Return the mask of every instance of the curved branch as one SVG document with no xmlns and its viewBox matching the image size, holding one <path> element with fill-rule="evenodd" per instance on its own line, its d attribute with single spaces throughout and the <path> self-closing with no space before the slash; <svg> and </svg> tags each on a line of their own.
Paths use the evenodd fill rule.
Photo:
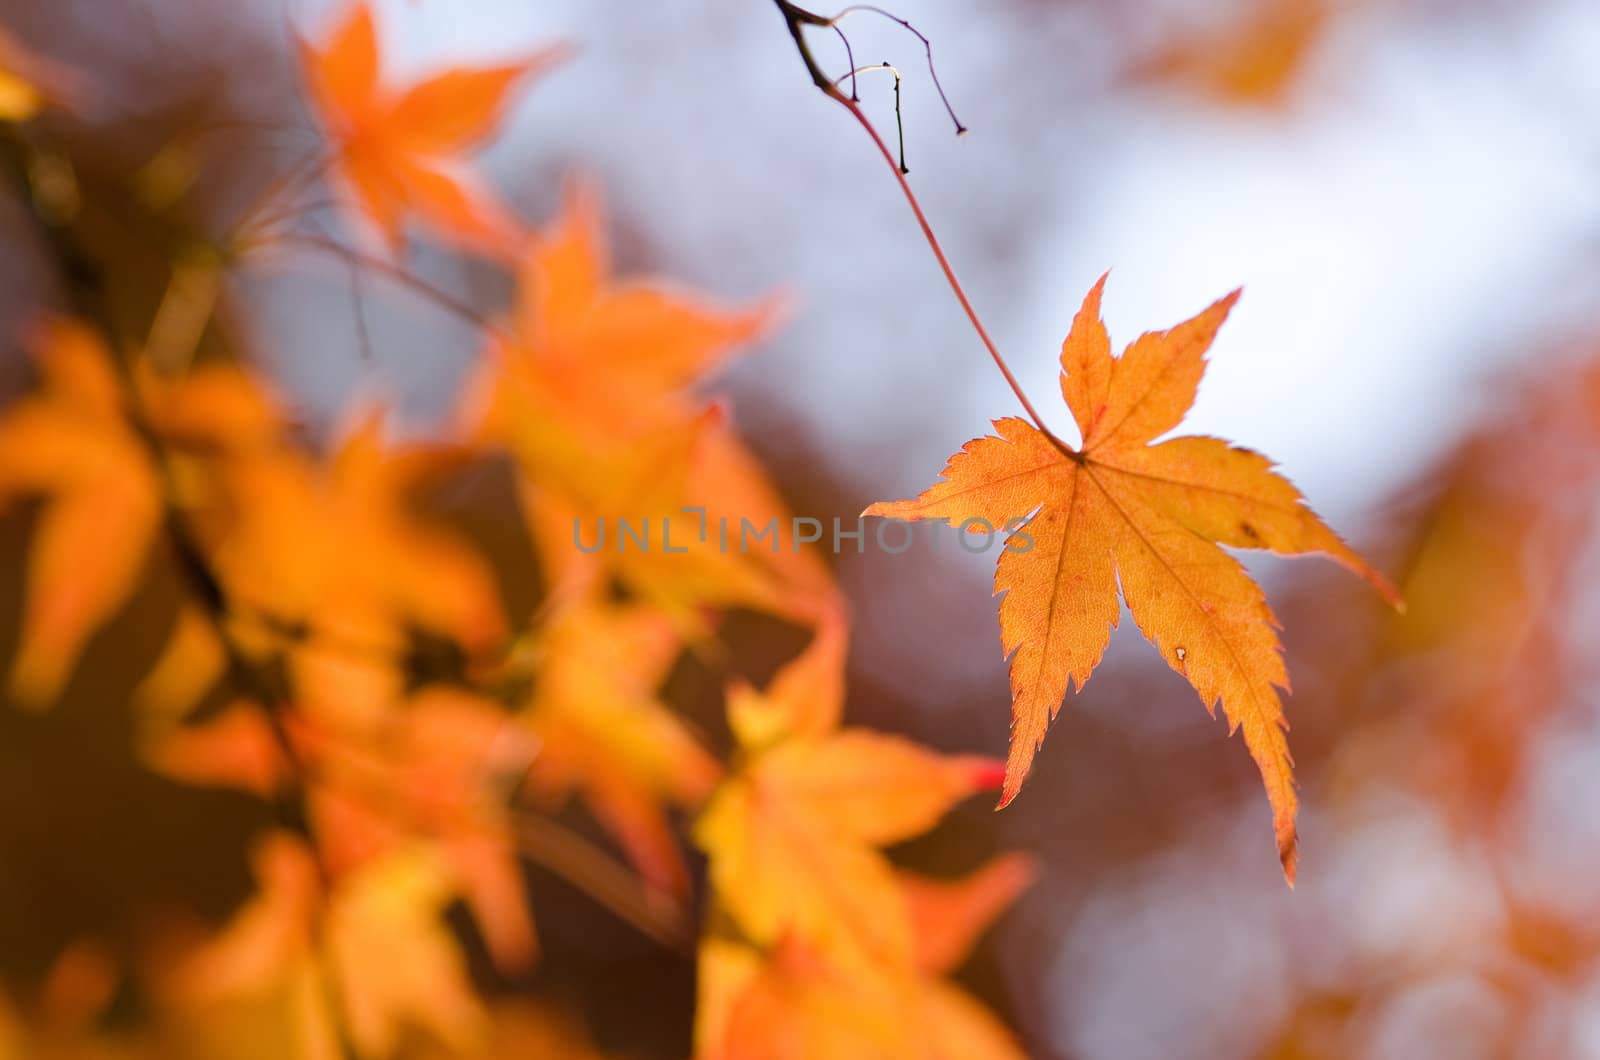
<svg viewBox="0 0 1600 1060">
<path fill-rule="evenodd" d="M 1073 449 L 1051 431 L 1026 395 L 983 323 L 955 272 L 905 175 L 884 140 L 856 102 L 842 92 L 836 83 L 821 70 L 803 37 L 806 26 L 832 27 L 834 21 L 797 7 L 788 0 L 774 0 L 785 19 L 803 62 L 821 92 L 847 110 L 865 131 L 890 169 L 952 291 L 991 358 L 1033 423 L 1054 445 L 1065 453 L 1074 453 Z"/>
</svg>

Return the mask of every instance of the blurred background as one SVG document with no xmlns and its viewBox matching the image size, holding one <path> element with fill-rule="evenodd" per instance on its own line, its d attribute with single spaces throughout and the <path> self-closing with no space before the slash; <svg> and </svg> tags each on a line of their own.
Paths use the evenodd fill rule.
<svg viewBox="0 0 1600 1060">
<path fill-rule="evenodd" d="M 966 868 L 999 849 L 1033 851 L 1042 873 L 962 975 L 1039 1057 L 1600 1057 L 1600 444 L 1600 8 L 1590 0 L 1006 0 L 965 6 L 906 0 L 892 8 L 930 38 L 940 79 L 968 134 L 956 138 L 914 36 L 866 11 L 846 22 L 857 61 L 899 66 L 910 179 L 999 346 L 1055 428 L 1076 437 L 1054 394 L 1058 345 L 1085 290 L 1109 267 L 1104 314 L 1117 347 L 1244 285 L 1186 427 L 1269 453 L 1323 515 L 1399 585 L 1410 607 L 1401 618 L 1328 564 L 1250 558 L 1281 620 L 1294 693 L 1287 703 L 1304 809 L 1299 889 L 1283 887 L 1252 762 L 1125 621 L 1088 689 L 1066 702 L 1020 799 L 998 816 L 980 799 L 897 856 L 919 868 Z M 773 5 L 763 0 L 638 4 L 543 0 L 395 0 L 379 7 L 402 73 L 569 40 L 577 53 L 531 92 L 486 160 L 496 186 L 527 218 L 549 217 L 569 176 L 589 175 L 604 192 L 619 263 L 736 299 L 782 292 L 785 323 L 713 383 L 794 509 L 825 520 L 924 487 L 952 450 L 1016 407 L 943 282 L 900 195 L 860 129 L 812 88 Z M 173 0 L 0 0 L 6 33 L 92 78 L 94 97 L 68 139 L 106 175 L 140 170 L 179 146 L 204 162 L 172 225 L 206 227 L 315 140 L 294 84 L 290 29 L 324 26 L 333 9 L 308 2 L 215 5 Z M 0 724 L 0 962 L 13 982 L 35 982 L 85 928 L 116 935 L 129 905 L 180 891 L 220 918 L 248 887 L 237 806 L 224 802 L 174 822 L 164 790 L 123 760 L 90 706 Z M 949 750 L 1004 754 L 1008 712 L 988 554 L 841 555 L 836 568 L 855 618 L 847 717 Z M 442 418 L 476 352 L 470 335 L 336 265 L 245 276 L 226 303 L 237 336 L 316 433 L 329 431 L 354 393 L 392 396 L 418 432 Z M 540 990 L 583 995 L 596 1041 L 630 1056 L 681 1056 L 688 1048 L 693 959 L 630 934 L 549 883 L 546 948 Z M 12 324 L 61 290 L 15 202 L 0 199 L 0 316 L 8 337 L 0 388 L 15 395 L 30 377 Z M 472 263 L 424 250 L 415 268 L 476 305 L 504 304 L 504 282 Z M 132 227 L 108 241 L 132 275 L 164 242 Z M 751 656 L 781 658 L 796 640 L 752 621 L 736 631 Z M 878 73 L 860 78 L 865 109 L 892 133 L 893 84 Z M 14 627 L 23 528 L 4 523 L 6 607 Z M 832 70 L 847 69 L 838 41 L 818 33 L 813 46 Z M 121 880 L 90 894 L 62 879 Z M 131 679 L 101 662 L 101 689 Z"/>
</svg>

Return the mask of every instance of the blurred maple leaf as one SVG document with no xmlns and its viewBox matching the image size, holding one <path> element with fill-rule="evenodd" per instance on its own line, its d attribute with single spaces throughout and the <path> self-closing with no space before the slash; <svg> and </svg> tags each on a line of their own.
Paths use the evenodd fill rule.
<svg viewBox="0 0 1600 1060">
<path fill-rule="evenodd" d="M 400 652 L 407 629 L 415 628 L 455 639 L 471 654 L 494 649 L 507 633 L 495 575 L 487 559 L 462 537 L 425 513 L 420 500 L 424 488 L 466 465 L 472 452 L 438 441 L 392 442 L 386 436 L 384 412 L 372 411 L 357 417 L 325 463 L 284 442 L 253 447 L 217 464 L 191 511 L 220 578 L 237 605 L 278 625 L 297 624 L 326 639 Z"/>
<path fill-rule="evenodd" d="M 545 659 L 525 718 L 541 747 L 527 781 L 535 795 L 549 804 L 577 791 L 602 824 L 617 837 L 630 859 L 649 883 L 681 898 L 688 890 L 688 875 L 664 806 L 697 810 L 719 778 L 721 768 L 681 721 L 657 699 L 657 691 L 682 645 L 673 624 L 660 613 L 638 605 L 581 604 L 552 619 L 540 644 Z"/>
<path fill-rule="evenodd" d="M 145 735 L 146 761 L 164 774 L 196 785 L 233 787 L 267 798 L 296 781 L 304 784 L 320 858 L 334 876 L 343 877 L 422 840 L 430 842 L 452 883 L 452 894 L 465 898 L 499 968 L 508 973 L 527 969 L 537 949 L 517 856 L 509 794 L 528 768 L 536 748 L 508 711 L 464 690 L 431 685 L 406 698 L 376 666 L 365 682 L 377 685 L 371 702 L 362 708 L 339 702 L 332 712 L 316 707 L 330 695 L 302 680 L 296 707 L 281 710 L 282 723 L 294 746 L 294 761 L 288 760 L 263 707 L 242 701 L 202 720 L 150 729 Z"/>
<path fill-rule="evenodd" d="M 372 8 L 365 0 L 357 0 L 320 46 L 300 41 L 302 63 L 313 106 L 335 142 L 337 170 L 354 194 L 362 216 L 376 226 L 392 250 L 400 247 L 407 218 L 416 217 L 435 235 L 454 245 L 502 256 L 521 241 L 523 226 L 459 160 L 459 156 L 490 136 L 505 114 L 510 91 L 519 83 L 547 70 L 565 55 L 565 48 L 548 48 L 522 60 L 492 66 L 449 69 L 402 90 L 391 89 L 382 82 L 381 55 Z"/>
<path fill-rule="evenodd" d="M 27 493 L 46 498 L 29 557 L 21 642 L 12 665 L 10 692 L 20 704 L 41 705 L 55 698 L 91 633 L 129 599 L 161 521 L 161 486 L 143 443 L 127 421 L 122 391 L 109 352 L 92 332 L 77 324 L 55 319 L 40 326 L 31 343 L 42 376 L 40 391 L 17 402 L 0 417 L 0 503 Z"/>
<path fill-rule="evenodd" d="M 1284 101 L 1310 55 L 1323 39 L 1335 10 L 1323 0 L 1249 0 L 1237 14 L 1214 28 L 1198 30 L 1170 43 L 1137 65 L 1133 72 L 1135 78 L 1187 88 L 1222 103 L 1238 106 L 1274 106 Z"/>
<path fill-rule="evenodd" d="M 970 995 L 938 977 L 906 973 L 860 972 L 831 963 L 827 954 L 793 937 L 784 940 L 767 955 L 733 942 L 707 942 L 701 960 L 703 1005 L 709 1005 L 697 1027 L 700 1060 L 805 1060 L 814 1056 L 842 1060 L 880 1060 L 891 1057 L 922 1057 L 939 1060 L 981 1057 L 997 1060 L 1020 1060 L 1026 1054 L 996 1016 Z"/>
<path fill-rule="evenodd" d="M 1237 297 L 1237 291 L 1169 331 L 1145 333 L 1115 359 L 1099 312 L 1104 277 L 1090 290 L 1061 349 L 1061 389 L 1083 436 L 1079 452 L 1017 417 L 994 421 L 999 435 L 974 439 L 949 461 L 939 482 L 913 500 L 875 503 L 864 514 L 909 520 L 940 519 L 974 533 L 1015 532 L 1002 550 L 995 575 L 1003 649 L 1009 658 L 1014 727 L 1001 806 L 1015 798 L 1048 726 L 1074 682 L 1081 688 L 1097 665 L 1119 618 L 1118 587 L 1142 633 L 1198 692 L 1208 711 L 1220 701 L 1234 732 L 1241 728 L 1267 788 L 1281 863 L 1292 885 L 1296 858 L 1296 797 L 1278 688 L 1289 687 L 1274 618 L 1257 584 L 1217 544 L 1287 553 L 1322 552 L 1362 576 L 1398 607 L 1395 590 L 1318 518 L 1264 456 L 1217 439 L 1192 436 L 1147 444 L 1177 426 L 1192 404 L 1205 367 L 1205 353 Z"/>
<path fill-rule="evenodd" d="M 0 122 L 23 122 L 32 118 L 48 103 L 73 107 L 82 106 L 88 95 L 84 80 L 79 72 L 53 59 L 47 59 L 26 47 L 0 26 Z"/>
<path fill-rule="evenodd" d="M 341 879 L 324 895 L 312 853 L 298 840 L 280 833 L 268 837 L 258 848 L 256 863 L 261 890 L 217 937 L 194 949 L 167 974 L 163 992 L 177 1006 L 197 1009 L 267 997 L 286 1018 L 290 1055 L 314 1058 L 339 1056 L 342 1027 L 361 1056 L 388 1056 L 418 1028 L 456 1049 L 468 1048 L 484 1030 L 485 1014 L 470 985 L 455 941 L 440 917 L 452 891 L 444 864 L 423 845 L 400 849 Z"/>
<path fill-rule="evenodd" d="M 758 530 L 790 517 L 753 458 L 693 388 L 735 348 L 766 330 L 774 314 L 771 304 L 736 311 L 700 304 L 683 294 L 647 282 L 610 280 L 596 194 L 581 185 L 573 185 L 561 216 L 531 240 L 521 266 L 509 344 L 493 344 L 462 402 L 461 418 L 475 440 L 507 446 L 518 459 L 524 500 L 544 554 L 569 576 L 610 570 L 693 632 L 703 606 L 750 606 L 809 617 L 819 614 L 834 593 L 829 574 L 809 549 L 724 547 L 720 531 L 725 519 L 736 541 L 746 519 Z M 571 546 L 576 522 L 614 522 L 619 516 L 650 525 L 656 535 L 652 547 L 624 550 L 615 541 L 591 561 Z"/>
<path fill-rule="evenodd" d="M 823 625 L 810 647 L 775 678 L 765 695 L 742 685 L 730 690 L 729 715 L 743 755 L 742 766 L 725 779 L 695 826 L 694 837 L 710 859 L 710 876 L 719 902 L 747 938 L 769 947 L 791 932 L 830 950 L 834 958 L 910 967 L 915 958 L 912 926 L 902 887 L 879 848 L 927 831 L 958 801 L 1001 780 L 1000 762 L 976 756 L 943 756 L 897 736 L 838 726 L 845 642 L 841 618 Z"/>
<path fill-rule="evenodd" d="M 962 961 L 976 937 L 1032 879 L 1031 863 L 1020 855 L 998 859 L 965 880 L 945 883 L 896 872 L 877 848 L 926 831 L 957 801 L 1000 780 L 1000 762 L 967 756 L 942 756 L 894 736 L 838 727 L 843 688 L 844 624 L 838 617 L 824 623 L 805 652 L 778 673 L 764 694 L 740 685 L 730 692 L 729 714 L 744 761 L 717 791 L 694 831 L 709 857 L 715 908 L 701 949 L 697 1055 L 710 1059 L 913 1056 L 1022 1056 L 1008 1032 L 980 1003 L 938 978 Z"/>
</svg>

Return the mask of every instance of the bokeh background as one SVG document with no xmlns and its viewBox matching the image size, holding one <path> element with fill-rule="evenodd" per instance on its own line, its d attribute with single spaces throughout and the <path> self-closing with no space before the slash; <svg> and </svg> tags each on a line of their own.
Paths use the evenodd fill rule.
<svg viewBox="0 0 1600 1060">
<path fill-rule="evenodd" d="M 1411 607 L 1397 618 L 1346 576 L 1314 561 L 1251 560 L 1282 621 L 1294 693 L 1288 704 L 1305 812 L 1299 889 L 1283 887 L 1249 756 L 1125 622 L 1101 671 L 1063 709 L 1021 798 L 998 816 L 975 804 L 900 856 L 925 868 L 969 867 L 991 851 L 1024 848 L 1041 859 L 1041 879 L 990 936 L 965 977 L 1040 1057 L 1600 1057 L 1600 282 L 1600 8 L 1589 0 L 1063 0 L 958 5 L 906 0 L 893 9 L 925 33 L 966 136 L 954 137 L 916 39 L 866 12 L 847 23 L 857 60 L 900 67 L 909 177 L 999 345 L 1054 425 L 1055 353 L 1081 295 L 1109 267 L 1105 314 L 1115 343 L 1183 318 L 1234 286 L 1245 286 L 1186 426 L 1268 452 L 1322 513 L 1399 584 Z M 827 520 L 924 486 L 949 452 L 1015 406 L 942 281 L 895 186 L 858 128 L 812 89 L 768 1 L 397 0 L 379 6 L 403 71 L 570 40 L 579 51 L 530 95 L 487 160 L 496 183 L 527 217 L 548 216 L 574 173 L 604 189 L 620 262 L 732 297 L 786 294 L 786 324 L 716 380 L 740 428 L 798 511 Z M 178 145 L 205 162 L 179 216 L 203 228 L 302 151 L 314 134 L 294 86 L 288 29 L 324 25 L 331 9 L 309 2 L 216 5 L 178 0 L 0 0 L 0 21 L 15 38 L 92 74 L 97 90 L 77 141 L 109 173 L 128 172 Z M 93 700 L 127 678 L 113 657 L 50 719 L 0 720 L 0 965 L 25 983 L 85 924 L 114 934 L 147 896 L 183 892 L 220 917 L 248 885 L 231 805 L 173 822 L 160 787 L 121 759 Z M 920 549 L 837 560 L 855 618 L 848 717 L 953 750 L 1004 753 L 1008 708 L 986 557 Z M 319 432 L 357 392 L 393 396 L 419 431 L 441 417 L 475 352 L 462 330 L 335 265 L 247 277 L 229 290 L 235 330 Z M 693 960 L 628 932 L 552 881 L 539 899 L 561 909 L 538 989 L 581 998 L 600 1044 L 643 1057 L 685 1053 Z M 0 201 L 0 318 L 10 324 L 60 295 L 14 203 Z M 503 303 L 501 282 L 468 263 L 424 251 L 417 270 L 480 305 Z M 23 529 L 6 523 L 3 575 L 13 629 Z M 861 78 L 868 113 L 892 130 L 893 88 L 880 74 Z M 112 241 L 134 275 L 162 239 L 132 228 Z M 795 641 L 753 624 L 739 632 L 751 654 L 780 657 Z M 0 385 L 14 394 L 29 374 L 9 340 Z M 842 73 L 843 49 L 819 34 L 815 48 Z M 381 357 L 364 357 L 355 299 Z"/>
</svg>

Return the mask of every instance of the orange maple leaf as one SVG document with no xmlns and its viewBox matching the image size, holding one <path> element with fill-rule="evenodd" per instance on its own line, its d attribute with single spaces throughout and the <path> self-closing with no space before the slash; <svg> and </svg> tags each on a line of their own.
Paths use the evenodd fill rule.
<svg viewBox="0 0 1600 1060">
<path fill-rule="evenodd" d="M 695 828 L 695 838 L 711 859 L 712 929 L 701 945 L 695 1055 L 714 1060 L 811 1057 L 958 1056 L 1020 1057 L 1023 1053 L 1001 1023 L 978 1001 L 939 977 L 961 962 L 977 937 L 1032 879 L 1032 862 L 1023 855 L 1002 856 L 963 880 L 944 882 L 896 871 L 879 848 L 924 832 L 959 800 L 1000 780 L 1000 762 L 971 756 L 944 756 L 894 736 L 838 726 L 844 691 L 845 621 L 836 611 L 822 619 L 810 646 L 776 675 L 764 691 L 735 684 L 728 701 L 730 724 L 741 750 L 741 766 L 720 786 Z"/>
<path fill-rule="evenodd" d="M 321 47 L 301 42 L 302 61 L 313 105 L 334 140 L 336 168 L 355 195 L 362 214 L 380 230 L 393 250 L 399 246 L 408 214 L 452 244 L 501 256 L 520 243 L 524 227 L 458 158 L 491 135 L 504 116 L 512 87 L 555 64 L 566 53 L 563 47 L 548 48 L 517 61 L 490 66 L 447 70 L 400 91 L 382 84 L 381 57 L 372 9 L 362 0 L 352 6 Z"/>
<path fill-rule="evenodd" d="M 0 507 L 17 495 L 46 497 L 30 553 L 22 638 L 13 663 L 9 690 L 19 702 L 39 706 L 56 696 L 90 635 L 119 609 L 132 593 L 161 520 L 161 485 L 144 445 L 127 420 L 123 395 L 109 352 L 90 330 L 62 320 L 42 325 L 33 342 L 42 377 L 41 391 L 14 404 L 0 419 Z"/>
<path fill-rule="evenodd" d="M 242 700 L 205 719 L 178 724 L 154 722 L 143 735 L 145 762 L 165 775 L 193 785 L 234 788 L 269 798 L 293 785 L 297 771 L 306 774 L 306 795 L 321 860 L 328 873 L 341 878 L 402 848 L 425 842 L 450 872 L 454 893 L 466 901 L 499 969 L 522 971 L 534 961 L 537 945 L 517 861 L 507 801 L 510 789 L 526 770 L 535 750 L 513 718 L 497 705 L 464 691 L 429 685 L 403 701 L 395 694 L 388 710 L 361 725 L 300 704 L 282 713 L 282 727 L 294 743 L 295 760 L 288 759 L 264 708 Z M 315 702 L 309 689 L 299 690 L 308 705 Z"/>
<path fill-rule="evenodd" d="M 898 736 L 854 728 L 836 728 L 843 690 L 844 637 L 841 618 L 825 623 L 806 652 L 779 673 L 765 693 L 738 685 L 729 693 L 730 722 L 745 754 L 744 765 L 719 787 L 695 827 L 695 839 L 711 858 L 710 876 L 720 902 L 748 939 L 769 946 L 795 932 L 847 963 L 911 967 L 915 962 L 915 942 L 905 892 L 880 848 L 925 832 L 959 801 L 1000 780 L 1000 762 L 978 756 L 944 756 Z"/>
<path fill-rule="evenodd" d="M 272 833 L 260 844 L 255 859 L 260 888 L 216 937 L 186 953 L 161 986 L 168 1002 L 196 1012 L 254 998 L 273 999 L 272 1011 L 285 1023 L 282 1046 L 267 1055 L 337 1056 L 342 1034 L 362 1056 L 392 1056 L 420 1030 L 461 1051 L 482 1033 L 485 1013 L 467 978 L 464 958 L 442 915 L 453 895 L 448 867 L 425 844 L 399 849 L 328 885 L 319 879 L 314 856 L 301 841 L 284 833 Z"/>
<path fill-rule="evenodd" d="M 681 649 L 681 640 L 668 618 L 642 606 L 581 602 L 552 619 L 540 642 L 546 656 L 525 720 L 542 747 L 527 779 L 534 794 L 553 804 L 576 792 L 608 831 L 616 837 L 631 861 L 651 885 L 673 895 L 685 895 L 690 881 L 665 808 L 698 809 L 720 777 L 720 767 L 683 722 L 657 699 L 657 689 Z"/>
<path fill-rule="evenodd" d="M 519 461 L 523 498 L 547 562 L 614 571 L 633 590 L 670 613 L 691 633 L 701 608 L 745 605 L 814 618 L 833 594 L 832 580 L 813 552 L 786 547 L 726 548 L 719 544 L 725 523 L 737 542 L 746 519 L 754 530 L 790 522 L 788 513 L 753 458 L 696 389 L 706 374 L 769 327 L 775 311 L 770 301 L 745 308 L 721 307 L 647 280 L 612 278 L 596 194 L 585 185 L 573 184 L 561 215 L 529 241 L 519 272 L 518 294 L 505 343 L 493 343 L 462 403 L 463 428 L 481 442 L 509 447 Z M 587 562 L 572 545 L 575 521 L 611 523 L 612 540 Z M 623 550 L 616 538 L 618 517 L 653 526 L 655 548 Z"/>
<path fill-rule="evenodd" d="M 1336 10 L 1327 0 L 1256 0 L 1240 9 L 1230 21 L 1210 30 L 1200 29 L 1172 42 L 1135 67 L 1132 74 L 1138 79 L 1169 83 L 1208 96 L 1221 103 L 1239 106 L 1271 106 L 1283 104 L 1315 49 L 1324 41 Z"/>
<path fill-rule="evenodd" d="M 1278 853 L 1291 886 L 1295 873 L 1297 800 L 1278 689 L 1290 686 L 1273 615 L 1261 591 L 1237 561 L 1216 546 L 1325 554 L 1370 581 L 1392 604 L 1400 605 L 1396 591 L 1315 515 L 1266 457 L 1215 438 L 1189 436 L 1148 444 L 1177 426 L 1194 401 L 1209 346 L 1238 296 L 1237 290 L 1169 331 L 1145 333 L 1115 359 L 1099 312 L 1104 276 L 1088 294 L 1061 349 L 1061 392 L 1082 434 L 1081 451 L 1016 417 L 994 421 L 999 435 L 971 440 L 948 462 L 941 480 L 913 500 L 875 503 L 864 514 L 909 520 L 943 519 L 970 532 L 1010 531 L 995 576 L 1003 650 L 1009 656 L 1014 725 L 1001 806 L 1014 799 L 1050 723 L 1074 681 L 1080 689 L 1097 665 L 1119 618 L 1118 587 L 1141 631 L 1197 691 L 1209 711 L 1220 700 L 1233 732 L 1241 728 L 1264 781 L 1274 814 Z"/>
<path fill-rule="evenodd" d="M 490 650 L 504 634 L 504 613 L 492 568 L 465 538 L 425 511 L 421 499 L 426 489 L 466 464 L 472 453 L 460 446 L 416 440 L 391 441 L 383 409 L 360 410 L 326 462 L 318 462 L 283 438 L 196 468 L 195 479 L 205 487 L 191 507 L 192 521 L 231 600 L 249 612 L 300 623 L 343 639 L 397 649 L 408 626 L 455 638 L 470 654 Z"/>
<path fill-rule="evenodd" d="M 700 416 L 704 401 L 691 391 L 733 351 L 759 337 L 772 323 L 775 307 L 770 303 L 741 308 L 722 307 L 652 282 L 613 278 L 597 194 L 582 182 L 569 186 L 561 216 L 529 240 L 518 268 L 518 291 L 509 326 L 509 344 L 496 343 L 487 353 L 483 371 L 466 393 L 464 418 L 485 437 L 513 442 L 546 475 L 584 477 L 592 448 L 606 453 L 625 449 L 670 424 L 682 426 Z"/>
<path fill-rule="evenodd" d="M 981 1057 L 991 1060 L 1018 1060 L 1026 1054 L 994 1013 L 958 986 L 935 976 L 883 969 L 864 970 L 839 964 L 829 953 L 791 935 L 765 954 L 738 943 L 717 939 L 706 942 L 700 956 L 701 1007 L 696 1026 L 697 1054 L 703 1060 L 803 1060 L 822 1056 L 835 1060 L 879 1060 L 886 1057 L 919 1057 L 935 1060 Z"/>
</svg>

